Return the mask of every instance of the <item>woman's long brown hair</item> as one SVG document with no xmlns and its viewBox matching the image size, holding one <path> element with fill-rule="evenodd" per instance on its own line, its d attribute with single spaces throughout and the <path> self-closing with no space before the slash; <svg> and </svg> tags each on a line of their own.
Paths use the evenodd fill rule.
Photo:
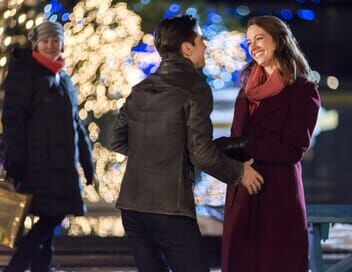
<svg viewBox="0 0 352 272">
<path fill-rule="evenodd" d="M 303 53 L 300 49 L 296 40 L 288 26 L 280 19 L 274 16 L 259 16 L 251 18 L 248 22 L 247 28 L 253 25 L 257 25 L 263 29 L 272 37 L 276 47 L 274 51 L 274 57 L 278 62 L 282 76 L 291 84 L 295 81 L 298 75 L 303 76 L 313 81 L 314 81 L 311 69 Z M 244 69 L 241 74 L 241 79 L 242 84 L 245 84 L 251 71 L 255 63 L 253 59 Z"/>
</svg>

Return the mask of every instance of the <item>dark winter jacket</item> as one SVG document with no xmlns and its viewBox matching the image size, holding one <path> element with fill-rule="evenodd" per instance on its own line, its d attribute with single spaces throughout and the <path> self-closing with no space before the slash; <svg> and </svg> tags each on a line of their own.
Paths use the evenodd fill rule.
<svg viewBox="0 0 352 272">
<path fill-rule="evenodd" d="M 15 49 L 12 53 L 7 77 L 5 81 L 5 95 L 2 119 L 4 130 L 4 139 L 7 150 L 7 157 L 4 168 L 20 183 L 20 191 L 34 195 L 31 210 L 36 215 L 65 215 L 69 214 L 80 215 L 84 214 L 84 206 L 81 195 L 81 187 L 77 167 L 78 161 L 83 166 L 87 179 L 92 179 L 93 172 L 91 148 L 85 129 L 78 116 L 76 91 L 69 77 L 64 70 L 55 75 L 31 57 L 31 50 Z"/>
<path fill-rule="evenodd" d="M 196 70 L 191 62 L 181 57 L 173 56 L 162 61 L 158 71 L 134 87 L 131 94 L 117 116 L 111 138 L 111 149 L 128 156 L 128 161 L 119 196 L 117 203 L 117 207 L 128 210 L 195 217 L 194 201 L 192 187 L 194 179 L 194 165 L 213 176 L 225 182 L 233 184 L 241 177 L 243 169 L 242 163 L 233 160 L 219 151 L 212 140 L 213 128 L 209 117 L 212 110 L 213 102 L 211 90 Z"/>
</svg>

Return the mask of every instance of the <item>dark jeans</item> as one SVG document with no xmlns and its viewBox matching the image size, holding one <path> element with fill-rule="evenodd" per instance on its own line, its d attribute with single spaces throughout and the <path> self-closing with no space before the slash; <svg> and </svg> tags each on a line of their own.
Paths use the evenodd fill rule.
<svg viewBox="0 0 352 272">
<path fill-rule="evenodd" d="M 45 272 L 49 271 L 53 252 L 53 248 L 52 246 L 54 231 L 55 227 L 63 220 L 64 216 L 53 217 L 49 216 L 41 216 L 39 220 L 33 225 L 31 229 L 27 234 L 20 242 L 13 256 L 12 257 L 8 266 L 3 272 L 23 272 L 30 266 L 32 272 Z"/>
<path fill-rule="evenodd" d="M 125 210 L 121 210 L 122 222 L 128 237 L 132 243 L 136 264 L 140 272 L 164 272 L 169 271 L 169 267 L 174 272 L 208 272 L 209 270 L 207 259 L 204 253 L 199 228 L 196 220 L 185 216 L 156 214 L 152 213 L 144 213 Z"/>
</svg>

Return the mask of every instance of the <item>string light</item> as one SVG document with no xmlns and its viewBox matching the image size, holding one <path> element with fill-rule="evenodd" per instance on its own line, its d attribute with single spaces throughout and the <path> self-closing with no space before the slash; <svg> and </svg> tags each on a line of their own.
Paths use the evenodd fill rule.
<svg viewBox="0 0 352 272">
<path fill-rule="evenodd" d="M 36 25 L 37 25 L 43 21 L 43 13 L 37 13 L 34 8 L 38 2 L 37 0 L 28 1 L 24 2 L 23 0 L 10 0 L 6 1 L 0 5 L 0 46 L 0 82 L 2 82 L 4 78 L 5 70 L 7 62 L 6 56 L 8 53 L 8 48 L 16 44 L 20 46 L 24 46 L 27 42 L 26 36 L 29 29 L 31 29 L 34 25 L 34 21 Z M 6 35 L 5 29 L 16 29 L 17 25 L 20 32 L 15 34 L 9 35 L 11 36 Z"/>
<path fill-rule="evenodd" d="M 245 38 L 244 34 L 236 31 L 222 31 L 213 37 L 207 44 L 207 48 L 206 52 L 205 57 L 206 66 L 204 67 L 203 71 L 208 77 L 210 85 L 216 89 L 221 89 L 225 87 L 228 87 L 234 84 L 232 80 L 232 73 L 241 70 L 246 63 L 246 53 L 244 49 L 240 46 L 243 42 Z"/>
<path fill-rule="evenodd" d="M 77 3 L 69 17 L 69 21 L 64 25 L 65 37 L 65 45 L 64 56 L 66 61 L 67 69 L 78 91 L 78 102 L 81 107 L 79 114 L 83 121 L 91 116 L 97 119 L 112 111 L 116 111 L 124 102 L 131 91 L 132 86 L 144 78 L 145 74 L 138 68 L 141 56 L 135 57 L 131 50 L 144 38 L 148 44 L 153 44 L 150 35 L 145 37 L 140 26 L 141 18 L 127 7 L 126 3 L 119 3 L 113 4 L 109 1 L 88 0 Z M 97 189 L 91 186 L 84 186 L 83 195 L 89 202 L 97 202 L 102 200 L 108 203 L 113 203 L 118 195 L 126 162 L 126 157 L 112 152 L 99 143 L 100 128 L 96 122 L 90 122 L 88 126 L 89 137 L 94 142 L 93 149 L 93 155 L 96 167 L 96 175 Z M 86 227 L 87 219 L 79 219 L 70 218 L 69 235 L 76 235 L 82 232 L 87 233 L 94 229 L 100 236 L 104 236 L 105 227 L 96 227 L 96 224 L 103 226 L 97 221 L 91 220 L 95 225 L 91 228 Z"/>
</svg>

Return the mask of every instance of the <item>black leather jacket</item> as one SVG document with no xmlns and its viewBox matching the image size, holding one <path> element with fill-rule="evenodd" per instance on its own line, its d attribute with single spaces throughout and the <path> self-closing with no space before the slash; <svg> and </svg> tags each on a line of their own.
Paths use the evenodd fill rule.
<svg viewBox="0 0 352 272">
<path fill-rule="evenodd" d="M 242 176 L 243 164 L 224 155 L 215 145 L 212 140 L 213 128 L 209 117 L 213 106 L 213 100 L 211 90 L 196 70 L 191 62 L 178 56 L 170 56 L 162 61 L 157 72 L 150 76 L 134 87 L 131 94 L 117 116 L 111 136 L 111 146 L 112 150 L 128 156 L 127 168 L 123 179 L 119 196 L 116 206 L 123 209 L 145 212 L 189 216 L 195 218 L 195 211 L 192 187 L 194 179 L 194 166 L 199 168 L 224 182 L 233 184 Z"/>
</svg>

